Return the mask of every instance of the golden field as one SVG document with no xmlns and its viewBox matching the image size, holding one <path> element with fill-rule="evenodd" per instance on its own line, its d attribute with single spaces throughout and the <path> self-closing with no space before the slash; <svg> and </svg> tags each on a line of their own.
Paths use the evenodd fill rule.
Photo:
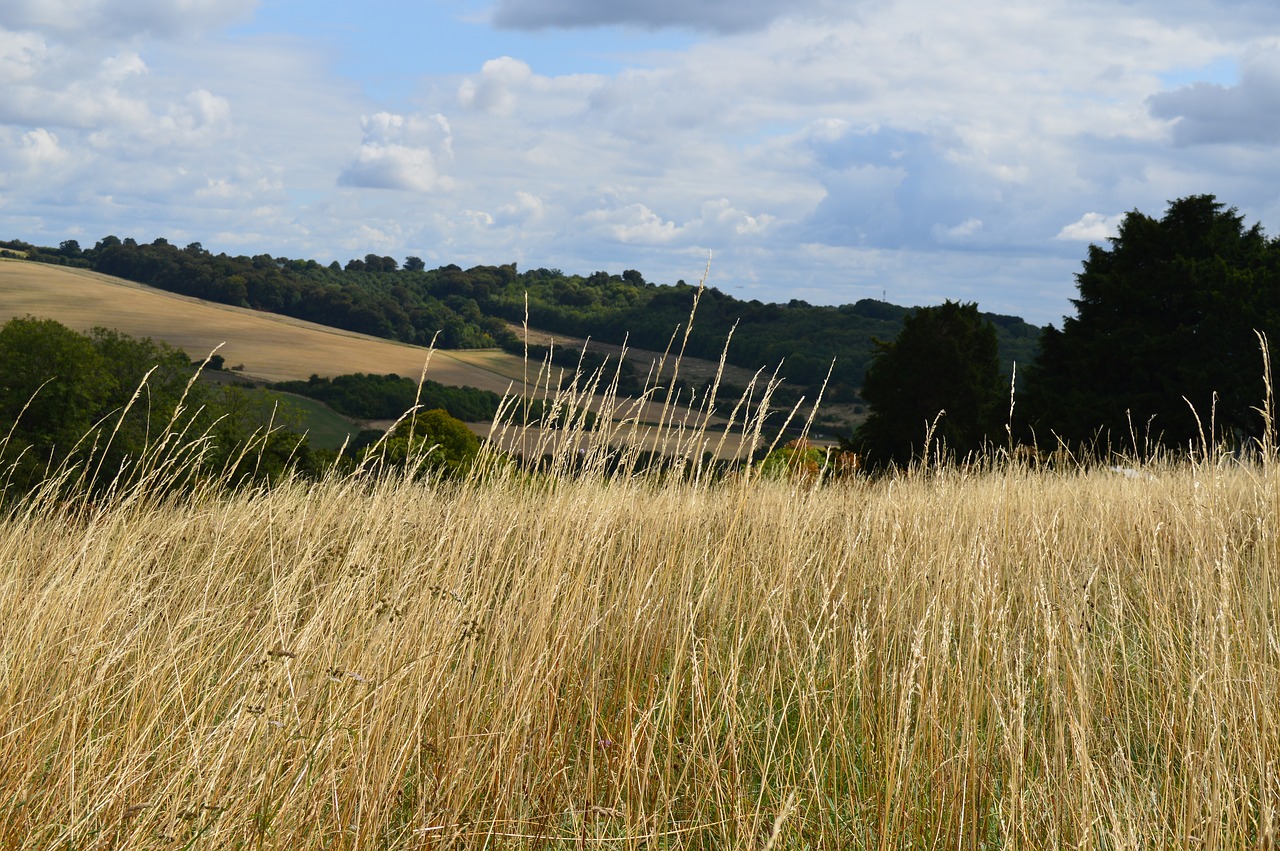
<svg viewBox="0 0 1280 851">
<path fill-rule="evenodd" d="M 453 481 L 368 471 L 236 489 L 187 479 L 207 445 L 166 435 L 111 488 L 77 492 L 73 469 L 25 498 L 9 494 L 0 523 L 0 848 L 454 849 L 1275 848 L 1280 805 L 1280 468 L 1270 438 L 1253 461 L 1216 453 L 1133 468 L 1031 467 L 994 457 L 968 466 L 937 464 L 879 478 L 767 478 L 750 466 L 722 476 L 696 463 L 720 444 L 711 413 L 682 413 L 653 392 L 643 416 L 606 391 L 599 431 L 511 431 L 488 444 L 468 477 Z M 656 447 L 691 464 L 666 472 L 610 462 L 611 446 Z M 761 407 L 721 405 L 748 453 L 763 439 Z M 554 457 L 542 472 L 521 470 L 495 453 L 515 440 Z M 140 324 L 193 312 L 138 300 Z M 144 297 L 101 288 L 118 308 Z M 7 299 L 25 297 L 0 262 Z M 567 393 L 554 402 L 580 408 L 586 399 Z"/>
<path fill-rule="evenodd" d="M 228 494 L 211 488 L 173 500 L 139 490 L 94 502 L 25 501 L 0 526 L 0 843 L 10 848 L 719 848 L 1273 848 L 1280 815 L 1280 467 L 1221 460 L 1146 468 L 1133 479 L 1109 471 L 945 468 L 821 485 L 740 475 L 715 482 L 598 475 L 525 477 L 495 471 L 456 483 L 351 477 Z"/>
<path fill-rule="evenodd" d="M 192 358 L 201 359 L 218 347 L 228 366 L 243 365 L 245 376 L 264 381 L 304 380 L 315 374 L 326 377 L 352 373 L 420 375 L 428 355 L 427 349 L 336 329 L 286 317 L 185 297 L 86 270 L 0 259 L 0 321 L 27 315 L 51 318 L 80 332 L 99 326 L 113 328 L 136 338 L 149 337 L 185 350 Z M 521 382 L 524 365 L 520 359 L 496 350 L 436 352 L 431 355 L 429 377 L 443 384 L 475 387 L 503 394 Z"/>
<path fill-rule="evenodd" d="M 99 326 L 113 328 L 134 337 L 162 340 L 199 360 L 216 350 L 245 377 L 265 381 L 305 380 L 314 374 L 325 377 L 361 372 L 419 377 L 427 365 L 426 378 L 449 386 L 468 386 L 504 394 L 553 395 L 554 383 L 542 366 L 498 350 L 431 350 L 272 314 L 182 296 L 87 270 L 0 259 L 0 324 L 12 317 L 32 316 L 50 318 L 81 332 Z M 661 412 L 664 422 L 704 419 L 682 405 L 672 405 L 662 412 L 649 403 L 619 404 L 589 395 L 576 398 L 574 403 L 598 412 L 605 403 L 618 420 L 654 423 Z M 723 444 L 721 456 L 735 456 L 742 442 L 737 434 Z M 715 369 L 715 363 L 687 361 L 686 368 Z M 722 427 L 728 422 L 724 416 L 710 416 L 705 422 Z M 488 424 L 472 424 L 477 433 L 488 436 Z M 653 446 L 662 446 L 663 440 L 641 436 Z M 608 375 L 601 377 L 600 391 L 607 389 Z M 522 443 L 546 444 L 546 439 Z"/>
</svg>

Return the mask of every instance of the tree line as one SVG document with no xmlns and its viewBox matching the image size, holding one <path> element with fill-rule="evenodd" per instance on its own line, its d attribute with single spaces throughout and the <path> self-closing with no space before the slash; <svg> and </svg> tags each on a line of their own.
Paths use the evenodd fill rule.
<svg viewBox="0 0 1280 851">
<path fill-rule="evenodd" d="M 460 296 L 452 277 L 465 274 L 456 265 L 425 273 L 420 262 L 401 269 L 393 258 L 370 255 L 364 260 L 351 260 L 345 267 L 263 254 L 250 257 L 210 253 L 198 242 L 179 248 L 162 238 L 145 244 L 111 235 L 85 250 L 75 240 L 64 241 L 56 250 L 15 242 L 0 243 L 0 247 L 25 251 L 28 260 L 82 267 L 183 295 L 292 317 L 334 327 L 417 345 L 436 344 L 449 349 L 483 348 L 514 343 L 505 321 L 484 314 L 472 298 Z"/>
<path fill-rule="evenodd" d="M 873 411 L 849 442 L 875 465 L 904 465 L 942 444 L 955 456 L 1015 442 L 1103 457 L 1114 452 L 1143 458 L 1159 451 L 1187 452 L 1225 445 L 1239 450 L 1265 438 L 1268 375 L 1260 342 L 1280 340 L 1280 239 L 1266 237 L 1260 224 L 1246 225 L 1243 216 L 1208 194 L 1172 201 L 1160 219 L 1135 210 L 1127 214 L 1106 246 L 1091 245 L 1077 279 L 1076 314 L 1040 333 L 1038 354 L 1018 376 L 1016 392 L 997 358 L 995 328 L 970 304 L 948 303 L 914 312 L 893 341 L 879 343 L 861 392 Z"/>
</svg>

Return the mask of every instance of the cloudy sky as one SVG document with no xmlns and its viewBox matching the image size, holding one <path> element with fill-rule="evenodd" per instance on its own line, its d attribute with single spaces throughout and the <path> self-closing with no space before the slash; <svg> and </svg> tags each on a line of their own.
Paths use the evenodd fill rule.
<svg viewBox="0 0 1280 851">
<path fill-rule="evenodd" d="M 871 296 L 909 305 L 960 299 L 1039 322 L 1060 321 L 1089 241 L 1102 241 L 1128 209 L 1157 215 L 1177 196 L 1211 192 L 1275 235 L 1280 225 L 1280 3 L 1263 0 L 659 0 L 0 0 L 0 236 L 49 245 L 73 238 L 89 245 L 105 235 L 201 243 L 214 251 L 334 260 L 376 254 L 421 256 L 430 265 L 515 263 L 584 274 L 637 268 L 652 282 L 696 281 L 712 251 L 711 284 L 742 298 L 836 304 Z"/>
</svg>

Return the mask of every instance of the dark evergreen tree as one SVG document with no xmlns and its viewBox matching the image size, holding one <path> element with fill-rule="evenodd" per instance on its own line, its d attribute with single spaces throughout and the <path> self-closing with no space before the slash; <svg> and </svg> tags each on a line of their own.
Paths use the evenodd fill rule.
<svg viewBox="0 0 1280 851">
<path fill-rule="evenodd" d="M 1076 317 L 1065 318 L 1061 331 L 1051 326 L 1042 333 L 1039 357 L 1028 374 L 1026 408 L 1038 443 L 1057 437 L 1073 445 L 1098 440 L 1102 446 L 1143 453 L 1157 446 L 1185 447 L 1213 427 L 1213 439 L 1259 434 L 1261 422 L 1253 407 L 1263 402 L 1263 372 L 1255 329 L 1280 338 L 1280 252 L 1256 224 L 1247 228 L 1242 216 L 1207 194 L 1174 201 L 1159 221 L 1136 211 L 1127 214 L 1109 247 L 1091 246 L 1077 279 Z"/>
<path fill-rule="evenodd" d="M 985 442 L 1001 439 L 1007 412 L 1007 380 L 1000 373 L 996 328 L 978 312 L 977 305 L 947 301 L 942 306 L 922 308 L 905 318 L 900 334 L 892 343 L 877 341 L 877 353 L 867 370 L 861 394 L 873 409 L 866 422 L 855 432 L 853 444 L 865 455 L 869 466 L 905 465 L 927 450 L 926 439 L 936 421 L 932 437 L 957 457 L 981 449 Z"/>
</svg>

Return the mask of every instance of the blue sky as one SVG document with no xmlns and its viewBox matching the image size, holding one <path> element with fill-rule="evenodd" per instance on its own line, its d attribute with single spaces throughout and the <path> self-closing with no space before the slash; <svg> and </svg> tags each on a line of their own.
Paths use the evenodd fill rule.
<svg viewBox="0 0 1280 851">
<path fill-rule="evenodd" d="M 1075 277 L 1090 241 L 1104 241 L 1126 210 L 1160 214 L 1168 200 L 1211 192 L 1275 234 L 1280 220 L 1280 6 L 1246 0 L 1051 0 L 1013 5 L 1004 0 L 734 0 L 456 0 L 355 3 L 307 0 L 6 0 L 0 4 L 0 236 L 51 245 L 72 237 L 89 244 L 105 235 L 202 243 L 210 250 L 343 261 L 370 253 L 423 257 L 430 265 L 515 263 L 582 273 L 637 268 L 653 281 L 696 280 L 713 254 L 709 283 L 742 298 L 839 304 L 870 296 L 910 305 L 958 299 L 1044 323 L 1070 313 Z"/>
</svg>

